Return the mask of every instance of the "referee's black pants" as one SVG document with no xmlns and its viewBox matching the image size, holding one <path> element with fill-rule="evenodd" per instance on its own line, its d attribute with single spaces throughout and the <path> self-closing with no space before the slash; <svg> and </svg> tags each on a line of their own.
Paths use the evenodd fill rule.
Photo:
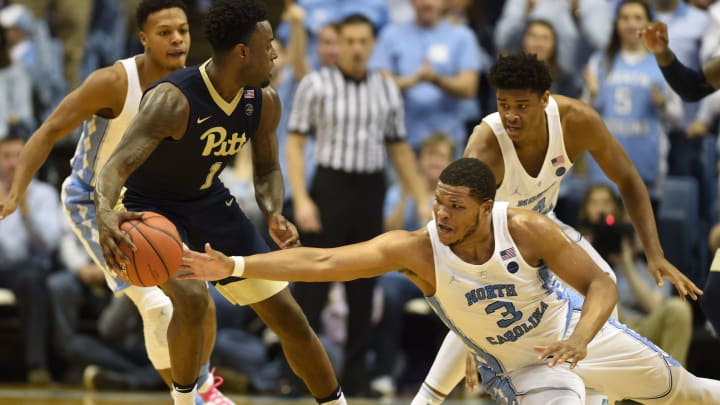
<svg viewBox="0 0 720 405">
<path fill-rule="evenodd" d="M 310 195 L 318 208 L 322 226 L 321 233 L 304 233 L 300 235 L 303 245 L 313 247 L 334 247 L 368 240 L 383 232 L 383 206 L 386 189 L 384 172 L 368 174 L 349 173 L 326 168 L 318 167 L 311 186 Z M 346 298 L 349 311 L 347 322 L 347 339 L 345 350 L 344 367 L 340 374 L 343 391 L 350 396 L 369 393 L 369 372 L 365 362 L 370 340 L 373 289 L 377 280 L 373 278 L 345 282 Z M 329 283 L 294 283 L 293 294 L 303 309 L 313 329 L 318 333 L 322 333 L 321 313 L 328 300 Z"/>
</svg>

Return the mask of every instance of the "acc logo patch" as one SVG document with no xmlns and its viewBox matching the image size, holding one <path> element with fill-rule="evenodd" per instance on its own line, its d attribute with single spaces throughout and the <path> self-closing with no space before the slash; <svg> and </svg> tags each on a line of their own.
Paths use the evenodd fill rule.
<svg viewBox="0 0 720 405">
<path fill-rule="evenodd" d="M 506 267 L 508 272 L 512 274 L 516 273 L 517 272 L 519 268 L 519 264 L 517 262 L 513 261 L 509 262 Z"/>
</svg>

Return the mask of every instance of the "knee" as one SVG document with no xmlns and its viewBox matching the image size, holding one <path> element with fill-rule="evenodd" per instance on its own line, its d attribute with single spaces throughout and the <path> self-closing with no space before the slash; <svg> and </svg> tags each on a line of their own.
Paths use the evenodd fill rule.
<svg viewBox="0 0 720 405">
<path fill-rule="evenodd" d="M 200 322 L 207 314 L 209 302 L 209 298 L 206 284 L 203 282 L 190 282 L 185 281 L 181 282 L 172 282 L 172 287 L 163 287 L 172 302 L 174 316 L 186 318 Z"/>
</svg>

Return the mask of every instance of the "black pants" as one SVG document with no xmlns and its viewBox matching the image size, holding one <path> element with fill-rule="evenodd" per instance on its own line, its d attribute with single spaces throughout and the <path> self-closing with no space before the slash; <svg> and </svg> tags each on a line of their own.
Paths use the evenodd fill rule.
<svg viewBox="0 0 720 405">
<path fill-rule="evenodd" d="M 313 247 L 334 247 L 368 240 L 383 232 L 383 205 L 386 188 L 384 174 L 380 172 L 371 174 L 354 174 L 318 167 L 310 191 L 311 197 L 318 207 L 322 225 L 322 233 L 300 234 L 303 245 Z M 370 321 L 372 310 L 372 300 L 375 278 L 357 280 L 345 283 L 347 304 L 349 308 L 344 366 L 340 376 L 344 391 L 350 396 L 369 391 L 369 374 L 365 361 L 370 339 Z M 293 294 L 305 312 L 313 329 L 318 333 L 322 332 L 320 315 L 327 302 L 329 283 L 294 283 Z"/>
</svg>

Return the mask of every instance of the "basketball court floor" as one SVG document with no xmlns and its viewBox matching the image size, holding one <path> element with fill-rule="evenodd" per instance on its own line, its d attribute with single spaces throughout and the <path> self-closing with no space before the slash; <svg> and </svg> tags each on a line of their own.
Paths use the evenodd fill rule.
<svg viewBox="0 0 720 405">
<path fill-rule="evenodd" d="M 36 389 L 20 385 L 0 385 L 0 405 L 124 405 L 173 405 L 168 393 L 162 392 L 89 392 L 82 389 L 72 388 L 62 388 Z M 317 405 L 313 398 L 291 399 L 263 396 L 229 395 L 239 405 Z M 412 399 L 407 396 L 390 400 L 372 400 L 360 398 L 349 398 L 348 403 L 352 405 L 408 405 Z M 456 399 L 446 400 L 445 405 L 491 405 L 496 403 L 483 397 L 463 400 Z"/>
</svg>

